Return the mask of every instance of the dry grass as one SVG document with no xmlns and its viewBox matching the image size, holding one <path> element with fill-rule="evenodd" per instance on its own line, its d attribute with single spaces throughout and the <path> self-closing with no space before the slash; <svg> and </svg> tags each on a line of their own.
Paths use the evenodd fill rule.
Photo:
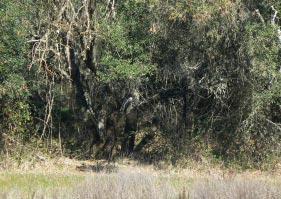
<svg viewBox="0 0 281 199">
<path fill-rule="evenodd" d="M 166 181 L 161 181 L 155 176 L 153 176 L 148 173 L 138 173 L 132 172 L 126 171 L 128 172 L 119 172 L 115 174 L 98 174 L 95 178 L 91 178 L 87 179 L 85 183 L 77 188 L 76 189 L 72 197 L 82 199 L 118 199 L 160 199 L 164 199 L 177 198 L 177 192 L 175 188 L 171 186 L 170 182 Z"/>
<path fill-rule="evenodd" d="M 193 184 L 187 183 L 191 181 L 186 175 L 185 182 L 183 180 L 181 184 L 175 184 L 175 181 L 181 182 L 180 180 L 171 174 L 165 176 L 154 175 L 151 173 L 142 173 L 131 171 L 127 171 L 123 172 L 119 172 L 114 174 L 99 174 L 92 178 L 88 178 L 85 183 L 75 188 L 74 194 L 68 198 L 91 199 L 281 199 L 281 191 L 277 186 L 262 178 L 252 179 L 240 176 L 232 178 L 216 178 L 212 177 L 193 179 L 194 180 Z"/>
<path fill-rule="evenodd" d="M 150 165 L 139 165 L 131 161 L 113 165 L 109 165 L 105 162 L 98 163 L 84 162 L 83 166 L 78 162 L 69 160 L 65 160 L 61 162 L 67 162 L 66 170 L 60 167 L 53 169 L 54 175 L 51 171 L 51 166 L 48 166 L 48 172 L 43 172 L 39 174 L 40 168 L 35 169 L 33 174 L 25 172 L 21 175 L 15 174 L 16 178 L 11 177 L 12 173 L 7 174 L 3 173 L 0 176 L 0 198 L 9 199 L 19 199 L 23 198 L 42 199 L 54 198 L 55 199 L 245 199 L 274 199 L 281 198 L 281 177 L 276 173 L 272 174 L 259 172 L 246 172 L 242 173 L 228 172 L 219 169 L 197 170 L 193 169 L 179 170 L 172 169 L 156 170 Z M 10 183 L 9 189 L 5 188 L 4 182 Z M 68 178 L 73 176 L 73 181 Z M 10 176 L 8 181 L 6 176 Z M 28 181 L 23 180 L 28 178 Z M 64 175 L 69 177 L 63 177 Z"/>
<path fill-rule="evenodd" d="M 280 189 L 264 182 L 256 180 L 235 179 L 229 180 L 219 180 L 209 179 L 202 182 L 197 182 L 191 189 L 189 193 L 189 197 L 185 198 L 196 199 L 281 199 L 281 194 Z"/>
</svg>

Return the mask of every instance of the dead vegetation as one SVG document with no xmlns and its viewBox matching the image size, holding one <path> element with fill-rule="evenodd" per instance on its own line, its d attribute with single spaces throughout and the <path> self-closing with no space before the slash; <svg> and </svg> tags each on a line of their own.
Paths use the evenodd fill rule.
<svg viewBox="0 0 281 199">
<path fill-rule="evenodd" d="M 208 179 L 201 182 L 197 182 L 192 188 L 189 194 L 191 195 L 185 198 L 196 199 L 202 199 L 206 198 L 211 199 L 219 199 L 217 198 L 226 199 L 265 199 L 263 198 L 272 199 L 277 199 L 281 198 L 281 193 L 279 189 L 264 182 L 258 179 L 250 180 L 252 179 L 242 179 L 224 180 L 220 180 Z"/>
<path fill-rule="evenodd" d="M 58 189 L 51 193 L 44 193 L 43 191 L 39 191 L 31 193 L 28 198 L 36 199 L 47 198 L 53 198 L 60 199 L 64 198 L 71 199 L 219 199 L 265 199 L 279 199 L 281 195 L 280 189 L 267 183 L 256 180 L 235 179 L 231 180 L 204 179 L 199 180 L 189 187 L 183 188 L 179 192 L 178 187 L 173 186 L 172 178 L 162 179 L 158 176 L 155 176 L 148 173 L 128 172 L 118 172 L 120 173 L 108 174 L 102 173 L 89 177 L 81 184 L 69 189 Z M 7 193 L 2 193 L 1 198 L 5 199 L 20 198 L 24 198 L 19 191 L 14 190 Z"/>
<path fill-rule="evenodd" d="M 19 186 L 16 185 L 8 190 L 2 191 L 1 182 L 5 180 L 5 175 L 3 171 L 0 175 L 0 198 L 7 199 L 20 199 L 24 198 L 41 199 L 41 198 L 48 199 L 130 199 L 215 199 L 219 198 L 224 199 L 264 199 L 262 198 L 276 199 L 281 198 L 281 176 L 277 173 L 269 173 L 257 171 L 245 171 L 241 174 L 235 170 L 226 170 L 213 167 L 209 168 L 198 165 L 198 167 L 191 167 L 194 169 L 176 169 L 168 166 L 164 169 L 151 165 L 140 165 L 140 163 L 126 159 L 121 160 L 113 164 L 106 161 L 95 162 L 85 161 L 84 162 L 68 159 L 59 159 L 55 164 L 51 162 L 36 168 L 31 172 L 36 173 L 31 175 L 26 171 L 20 175 L 22 178 L 29 177 L 35 176 L 33 186 L 37 183 L 44 183 L 37 189 L 26 185 L 24 190 Z M 65 180 L 57 180 L 53 177 L 53 182 L 49 180 L 48 185 L 51 189 L 45 187 L 46 181 L 44 177 L 52 176 L 53 171 L 53 176 L 65 176 L 72 174 L 78 178 L 66 186 Z M 38 176 L 40 169 L 42 174 Z M 10 177 L 14 173 L 11 170 Z M 67 181 L 71 180 L 67 177 Z M 15 178 L 12 182 L 16 182 Z M 13 171 L 15 173 L 20 171 Z"/>
</svg>

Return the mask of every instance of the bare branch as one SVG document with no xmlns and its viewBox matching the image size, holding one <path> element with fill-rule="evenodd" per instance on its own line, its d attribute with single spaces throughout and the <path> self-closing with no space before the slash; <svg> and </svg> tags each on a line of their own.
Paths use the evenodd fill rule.
<svg viewBox="0 0 281 199">
<path fill-rule="evenodd" d="M 265 24 L 265 21 L 258 8 L 257 10 L 256 8 L 255 12 L 263 24 Z"/>
<path fill-rule="evenodd" d="M 271 19 L 271 24 L 274 25 L 275 25 L 275 23 L 278 12 L 274 7 L 275 6 L 271 6 L 271 8 L 274 12 Z"/>
</svg>

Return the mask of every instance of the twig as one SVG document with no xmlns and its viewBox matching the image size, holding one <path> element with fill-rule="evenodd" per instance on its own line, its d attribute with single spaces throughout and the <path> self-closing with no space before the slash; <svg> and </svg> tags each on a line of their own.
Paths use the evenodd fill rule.
<svg viewBox="0 0 281 199">
<path fill-rule="evenodd" d="M 263 24 L 265 24 L 265 21 L 258 8 L 257 10 L 256 8 L 255 12 Z"/>
</svg>

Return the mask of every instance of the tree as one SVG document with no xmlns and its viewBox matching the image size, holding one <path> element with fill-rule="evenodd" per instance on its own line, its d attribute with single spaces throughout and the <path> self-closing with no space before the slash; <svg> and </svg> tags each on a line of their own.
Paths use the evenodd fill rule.
<svg viewBox="0 0 281 199">
<path fill-rule="evenodd" d="M 25 41 L 27 37 L 28 22 L 25 20 L 26 12 L 22 11 L 22 7 L 28 6 L 25 4 L 12 1 L 1 1 L 0 6 L 0 36 L 1 34 L 0 43 L 0 121 L 0 140 L 1 144 L 0 148 L 2 152 L 4 151 L 8 154 L 10 149 L 12 149 L 11 145 L 13 146 L 17 145 L 17 141 L 22 141 L 26 139 L 29 134 L 27 129 L 27 125 L 30 121 L 30 109 L 28 101 L 29 93 L 27 74 L 27 46 Z"/>
</svg>

